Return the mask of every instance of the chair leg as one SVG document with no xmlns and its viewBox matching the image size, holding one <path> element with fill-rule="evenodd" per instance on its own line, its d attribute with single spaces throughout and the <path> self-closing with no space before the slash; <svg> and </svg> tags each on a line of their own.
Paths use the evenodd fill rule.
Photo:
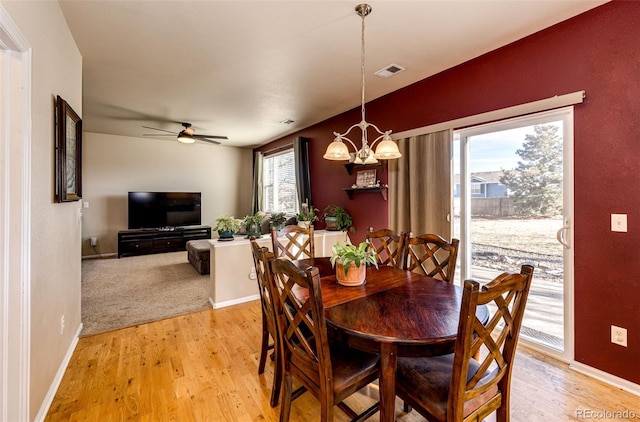
<svg viewBox="0 0 640 422">
<path fill-rule="evenodd" d="M 326 398 L 320 398 L 321 403 L 321 409 L 320 422 L 333 422 L 334 418 L 334 405 L 333 401 L 329 402 Z"/>
<path fill-rule="evenodd" d="M 267 323 L 265 318 L 263 314 L 262 329 L 262 337 L 261 350 L 258 370 L 258 374 L 264 373 L 266 361 L 267 356 L 269 347 L 268 345 L 269 339 L 269 333 L 267 327 Z"/>
<path fill-rule="evenodd" d="M 291 408 L 292 382 L 292 378 L 291 374 L 285 374 L 282 384 L 282 396 L 280 414 L 280 422 L 288 422 L 289 420 Z"/>
<path fill-rule="evenodd" d="M 408 413 L 412 411 L 412 409 L 410 405 L 405 401 L 403 403 L 403 411 L 406 413 Z"/>
<path fill-rule="evenodd" d="M 271 398 L 270 403 L 271 407 L 276 407 L 279 403 L 281 388 L 283 380 L 282 381 L 283 366 L 281 360 L 280 354 L 278 350 L 277 345 L 274 345 L 274 350 L 273 354 L 275 361 L 274 374 L 273 381 Z"/>
<path fill-rule="evenodd" d="M 496 422 L 509 422 L 510 420 L 509 403 L 508 393 L 507 395 L 503 395 L 502 400 L 501 406 L 497 409 L 496 410 Z"/>
</svg>

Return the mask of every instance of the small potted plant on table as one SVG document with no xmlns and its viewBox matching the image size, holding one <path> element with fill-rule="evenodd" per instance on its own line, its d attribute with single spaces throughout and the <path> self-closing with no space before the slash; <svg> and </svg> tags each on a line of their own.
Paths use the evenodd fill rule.
<svg viewBox="0 0 640 422">
<path fill-rule="evenodd" d="M 237 219 L 232 216 L 221 215 L 216 220 L 216 225 L 213 230 L 218 230 L 219 240 L 229 241 L 234 239 L 234 234 L 239 231 L 242 221 L 241 219 Z"/>
<path fill-rule="evenodd" d="M 330 261 L 336 269 L 336 278 L 338 283 L 345 286 L 359 286 L 364 284 L 366 276 L 366 267 L 368 263 L 378 268 L 376 255 L 374 250 L 370 248 L 367 242 L 362 242 L 357 246 L 353 245 L 349 240 L 344 244 L 337 242 L 332 248 L 332 254 Z"/>
<path fill-rule="evenodd" d="M 333 231 L 344 231 L 348 230 L 353 233 L 356 230 L 353 226 L 353 221 L 351 216 L 343 207 L 331 204 L 324 209 L 323 214 L 326 230 Z"/>
</svg>

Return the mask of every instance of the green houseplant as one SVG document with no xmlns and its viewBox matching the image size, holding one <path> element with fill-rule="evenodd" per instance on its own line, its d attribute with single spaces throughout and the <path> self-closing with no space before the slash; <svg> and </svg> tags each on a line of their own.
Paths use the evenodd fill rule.
<svg viewBox="0 0 640 422">
<path fill-rule="evenodd" d="M 302 204 L 302 210 L 296 214 L 296 218 L 298 222 L 298 225 L 302 227 L 309 228 L 312 223 L 318 220 L 317 214 L 319 210 L 311 205 L 306 204 Z"/>
<path fill-rule="evenodd" d="M 351 215 L 342 207 L 334 204 L 330 204 L 325 208 L 323 212 L 323 216 L 327 230 L 344 231 L 348 230 L 352 233 L 355 232 L 355 228 L 353 226 L 353 221 Z"/>
<path fill-rule="evenodd" d="M 244 217 L 243 222 L 247 236 L 248 237 L 259 237 L 261 234 L 261 229 L 262 221 L 264 218 L 264 214 L 260 212 L 256 212 L 256 213 L 252 215 L 248 215 Z"/>
<path fill-rule="evenodd" d="M 348 239 L 345 244 L 338 242 L 332 247 L 332 254 L 330 261 L 336 269 L 336 278 L 339 284 L 347 286 L 357 286 L 361 285 L 365 282 L 366 272 L 366 265 L 370 264 L 378 268 L 378 265 L 375 251 L 369 247 L 368 242 L 362 242 L 357 246 L 353 245 Z"/>
<path fill-rule="evenodd" d="M 269 217 L 269 223 L 270 227 L 274 227 L 277 230 L 283 229 L 282 228 L 286 222 L 287 218 L 284 212 L 273 212 Z"/>
<path fill-rule="evenodd" d="M 221 215 L 216 220 L 216 225 L 213 229 L 218 231 L 220 241 L 221 240 L 232 240 L 235 233 L 239 231 L 242 223 L 242 219 L 237 219 L 232 216 Z"/>
</svg>

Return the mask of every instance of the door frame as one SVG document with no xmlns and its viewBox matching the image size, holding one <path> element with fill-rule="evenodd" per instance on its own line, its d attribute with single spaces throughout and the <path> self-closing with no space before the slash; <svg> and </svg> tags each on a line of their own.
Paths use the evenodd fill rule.
<svg viewBox="0 0 640 422">
<path fill-rule="evenodd" d="M 564 350 L 560 351 L 542 345 L 524 338 L 519 339 L 522 343 L 531 348 L 552 356 L 564 362 L 572 362 L 574 355 L 574 238 L 573 232 L 574 210 L 574 185 L 573 146 L 574 142 L 573 131 L 574 116 L 572 106 L 561 108 L 493 122 L 454 131 L 460 142 L 460 182 L 461 187 L 460 200 L 460 238 L 461 245 L 460 252 L 461 280 L 471 278 L 471 252 L 469 230 L 471 221 L 470 210 L 470 169 L 468 164 L 469 150 L 469 138 L 478 135 L 559 120 L 563 120 L 563 223 L 566 228 L 564 238 L 569 247 L 563 247 L 563 280 Z"/>
<path fill-rule="evenodd" d="M 2 163 L 0 177 L 0 250 L 2 266 L 0 273 L 0 299 L 2 303 L 0 315 L 0 372 L 2 383 L 0 387 L 0 420 L 29 420 L 30 365 L 31 257 L 30 253 L 31 219 L 30 209 L 31 199 L 30 189 L 31 177 L 30 155 L 31 151 L 31 105 L 32 59 L 31 47 L 0 3 L 0 101 L 0 159 Z"/>
</svg>

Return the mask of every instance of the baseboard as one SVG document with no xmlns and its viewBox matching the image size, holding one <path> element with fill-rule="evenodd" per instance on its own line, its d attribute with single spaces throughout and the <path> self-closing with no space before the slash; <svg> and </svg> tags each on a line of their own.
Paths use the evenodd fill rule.
<svg viewBox="0 0 640 422">
<path fill-rule="evenodd" d="M 240 298 L 222 302 L 217 302 L 219 303 L 214 302 L 212 298 L 210 296 L 209 301 L 213 309 L 217 309 L 225 307 L 243 303 L 260 299 L 259 295 L 251 295 L 253 296 L 248 296 Z"/>
<path fill-rule="evenodd" d="M 106 253 L 104 254 L 100 254 L 88 255 L 82 256 L 82 259 L 93 259 L 104 258 L 108 258 L 112 257 L 117 256 L 117 253 Z"/>
<path fill-rule="evenodd" d="M 584 364 L 575 361 L 569 364 L 569 368 L 585 375 L 603 382 L 611 386 L 628 392 L 637 396 L 640 396 L 640 385 L 634 383 L 606 372 Z"/>
<path fill-rule="evenodd" d="M 52 403 L 56 393 L 59 387 L 65 372 L 71 359 L 79 340 L 79 336 L 83 328 L 82 322 L 79 326 L 59 368 L 49 389 L 34 420 L 34 421 L 39 422 L 44 421 L 45 418 Z"/>
</svg>

